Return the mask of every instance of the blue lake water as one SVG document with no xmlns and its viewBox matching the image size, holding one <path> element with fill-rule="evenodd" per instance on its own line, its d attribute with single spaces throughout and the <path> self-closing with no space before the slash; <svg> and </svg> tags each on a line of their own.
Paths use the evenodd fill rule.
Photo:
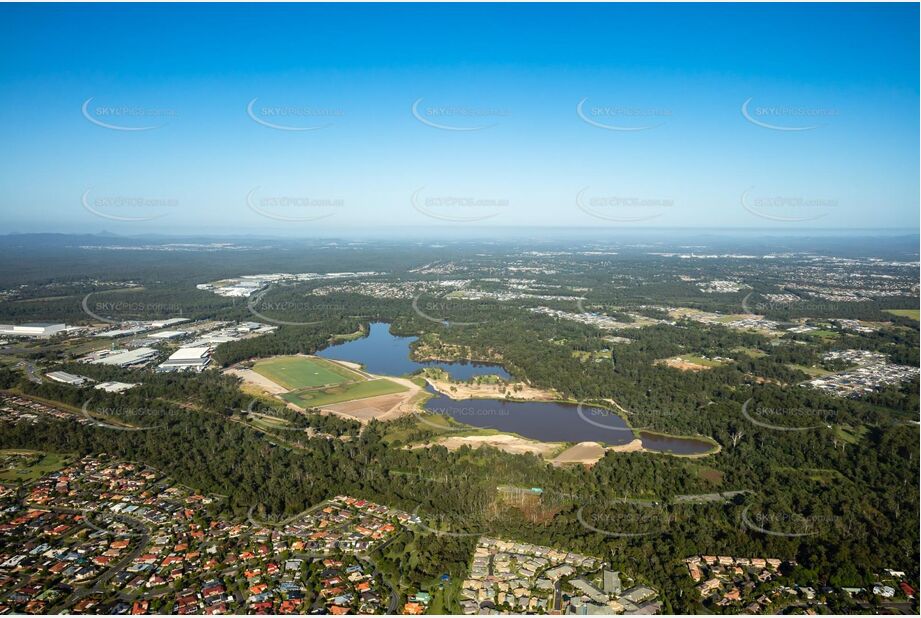
<svg viewBox="0 0 921 618">
<path fill-rule="evenodd" d="M 613 446 L 629 443 L 635 436 L 626 423 L 618 414 L 587 407 L 581 410 L 576 405 L 550 402 L 510 402 L 499 399 L 476 399 L 454 400 L 427 387 L 434 396 L 424 405 L 430 412 L 448 415 L 460 422 L 472 426 L 510 432 L 532 439 L 551 442 L 573 442 L 594 441 Z M 316 353 L 321 357 L 360 363 L 369 373 L 398 376 L 412 373 L 426 367 L 438 367 L 448 372 L 454 380 L 467 380 L 478 375 L 497 375 L 510 381 L 511 377 L 500 365 L 460 362 L 416 362 L 410 358 L 409 347 L 416 337 L 400 337 L 390 334 L 388 323 L 372 323 L 367 337 L 331 346 Z M 687 438 L 669 437 L 640 431 L 640 437 L 644 447 L 652 451 L 682 454 L 697 454 L 709 452 L 713 447 L 709 442 Z"/>
<path fill-rule="evenodd" d="M 410 358 L 410 345 L 417 337 L 398 337 L 390 333 L 389 323 L 371 323 L 368 336 L 355 340 L 334 345 L 318 352 L 317 355 L 326 358 L 361 363 L 369 373 L 397 376 L 412 373 L 427 367 L 437 367 L 443 369 L 455 380 L 467 380 L 475 376 L 486 375 L 496 375 L 507 380 L 512 379 L 509 373 L 499 365 L 468 362 L 416 362 Z"/>
<path fill-rule="evenodd" d="M 511 402 L 499 399 L 476 399 L 454 400 L 428 387 L 428 391 L 435 395 L 426 402 L 425 408 L 432 413 L 447 415 L 459 422 L 481 428 L 489 428 L 518 434 L 527 438 L 548 442 L 576 442 L 593 441 L 613 446 L 630 443 L 635 437 L 625 421 L 616 413 L 587 406 L 580 409 L 577 405 L 552 402 Z M 668 452 L 686 455 L 708 453 L 714 446 L 703 440 L 666 436 L 639 431 L 639 436 L 644 448 L 656 452 Z"/>
</svg>

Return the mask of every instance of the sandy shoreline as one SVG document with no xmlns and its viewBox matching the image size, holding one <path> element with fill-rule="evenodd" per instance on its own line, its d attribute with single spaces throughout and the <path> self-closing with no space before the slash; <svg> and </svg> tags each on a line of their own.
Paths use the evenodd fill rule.
<svg viewBox="0 0 921 618">
<path fill-rule="evenodd" d="M 474 399 L 504 399 L 509 398 L 515 400 L 538 401 L 556 401 L 560 399 L 559 394 L 552 390 L 533 387 L 521 382 L 502 384 L 476 384 L 426 378 L 426 382 L 441 394 L 455 400 Z"/>
<path fill-rule="evenodd" d="M 531 453 L 546 458 L 563 448 L 563 443 L 549 443 L 532 440 L 511 434 L 496 434 L 494 435 L 450 436 L 440 438 L 427 445 L 415 445 L 411 448 L 425 448 L 432 445 L 441 445 L 453 451 L 465 446 L 472 448 L 478 448 L 484 446 L 490 446 L 514 454 Z"/>
<path fill-rule="evenodd" d="M 512 434 L 495 434 L 493 435 L 449 436 L 436 439 L 430 443 L 414 445 L 409 448 L 424 448 L 435 445 L 443 446 L 451 450 L 456 450 L 464 446 L 475 448 L 489 446 L 513 454 L 531 453 L 539 456 L 558 466 L 573 464 L 591 466 L 604 457 L 607 452 L 644 452 L 641 440 L 635 439 L 625 445 L 607 446 L 597 442 L 581 442 L 566 448 L 565 443 L 555 442 L 543 442 L 526 438 Z"/>
</svg>

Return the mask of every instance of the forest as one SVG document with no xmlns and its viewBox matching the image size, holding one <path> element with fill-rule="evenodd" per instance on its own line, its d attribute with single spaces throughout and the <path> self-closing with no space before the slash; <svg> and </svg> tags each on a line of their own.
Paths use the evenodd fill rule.
<svg viewBox="0 0 921 618">
<path fill-rule="evenodd" d="M 821 359 L 825 351 L 848 348 L 885 352 L 894 363 L 918 365 L 918 322 L 882 311 L 905 306 L 905 297 L 810 306 L 809 319 L 858 318 L 881 324 L 872 333 L 840 332 L 832 340 L 791 333 L 773 336 L 681 319 L 669 324 L 664 306 L 738 313 L 746 295 L 768 293 L 794 266 L 746 268 L 727 260 L 694 267 L 625 250 L 623 256 L 561 255 L 531 274 L 528 285 L 582 290 L 584 307 L 629 323 L 641 315 L 663 323 L 618 331 L 626 341 L 612 342 L 596 327 L 531 311 L 536 305 L 577 312 L 577 301 L 528 299 L 466 302 L 425 292 L 441 303 L 443 323 L 418 315 L 408 298 L 380 298 L 346 291 L 317 296 L 315 282 L 273 287 L 264 297 L 268 312 L 270 319 L 311 323 L 284 326 L 265 336 L 221 344 L 212 355 L 215 368 L 278 354 L 313 353 L 377 320 L 390 323 L 393 334 L 425 337 L 475 358 L 496 358 L 516 380 L 558 391 L 565 399 L 605 406 L 610 399 L 628 411 L 628 423 L 673 434 L 710 436 L 721 445 L 720 454 L 696 460 L 648 453 L 609 453 L 593 467 L 556 467 L 533 455 L 514 455 L 491 449 L 401 448 L 406 442 L 431 437 L 431 431 L 411 418 L 365 426 L 324 414 L 292 415 L 242 393 L 236 379 L 211 370 L 196 374 L 165 374 L 76 363 L 68 348 L 53 341 L 15 349 L 15 357 L 96 379 L 142 383 L 123 394 L 84 391 L 46 381 L 37 385 L 9 363 L 0 366 L 0 387 L 150 429 L 132 432 L 76 422 L 0 423 L 0 445 L 82 454 L 106 452 L 168 471 L 182 483 L 226 497 L 213 504 L 217 513 L 242 518 L 253 505 L 268 514 L 291 514 L 343 492 L 422 514 L 428 528 L 456 534 L 414 530 L 377 557 L 382 570 L 408 585 L 429 582 L 443 574 L 463 575 L 475 536 L 485 534 L 571 549 L 600 557 L 662 591 L 669 611 L 696 611 L 697 595 L 680 560 L 694 554 L 775 556 L 799 563 L 790 580 L 821 585 L 868 585 L 882 568 L 898 568 L 918 581 L 918 380 L 881 389 L 861 399 L 835 398 L 796 385 L 809 377 L 803 368 L 840 369 Z M 163 319 L 178 305 L 184 316 L 226 320 L 255 320 L 244 300 L 223 298 L 194 288 L 195 284 L 248 273 L 365 270 L 371 262 L 385 283 L 478 277 L 498 289 L 509 279 L 505 267 L 531 264 L 515 247 L 426 248 L 398 246 L 358 250 L 341 246 L 309 251 L 295 245 L 243 248 L 171 258 L 132 251 L 130 260 L 112 260 L 113 250 L 89 253 L 58 247 L 43 262 L 69 259 L 73 264 L 50 277 L 34 266 L 5 282 L 14 298 L 0 301 L 2 321 L 53 319 L 89 323 L 79 304 L 88 292 L 99 302 L 130 296 L 134 307 L 159 309 L 121 319 Z M 246 410 L 278 414 L 294 426 L 318 433 L 287 432 L 282 443 L 246 421 Z M 678 277 L 744 278 L 752 287 L 732 295 L 706 294 Z M 682 353 L 729 360 L 706 371 L 682 372 L 656 362 Z M 753 423 L 742 412 L 748 410 L 783 410 L 771 423 L 808 430 L 782 431 Z M 510 500 L 502 487 L 542 488 L 538 503 Z M 780 321 L 798 318 L 796 310 L 762 304 L 767 316 Z M 431 263 L 448 269 L 448 275 L 409 271 Z M 731 497 L 708 502 L 687 497 L 731 491 Z M 637 534 L 630 538 L 607 533 L 616 529 Z M 16 255 L 8 243 L 0 254 Z"/>
</svg>

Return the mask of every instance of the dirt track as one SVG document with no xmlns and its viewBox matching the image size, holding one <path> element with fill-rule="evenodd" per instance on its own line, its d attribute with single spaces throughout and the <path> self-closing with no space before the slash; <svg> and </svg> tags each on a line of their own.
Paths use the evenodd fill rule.
<svg viewBox="0 0 921 618">
<path fill-rule="evenodd" d="M 233 375 L 241 378 L 244 382 L 258 387 L 270 394 L 276 395 L 288 392 L 288 389 L 281 386 L 262 375 L 250 369 L 231 368 L 225 370 L 225 374 Z"/>
</svg>

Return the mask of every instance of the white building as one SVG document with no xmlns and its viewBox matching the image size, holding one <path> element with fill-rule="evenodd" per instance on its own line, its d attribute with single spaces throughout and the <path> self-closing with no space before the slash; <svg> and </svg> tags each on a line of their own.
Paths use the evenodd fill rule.
<svg viewBox="0 0 921 618">
<path fill-rule="evenodd" d="M 159 339 L 163 340 L 177 338 L 185 336 L 188 334 L 186 331 L 174 330 L 165 330 L 159 332 L 150 334 L 149 337 L 152 339 Z"/>
<path fill-rule="evenodd" d="M 6 324 L 0 325 L 0 335 L 43 338 L 50 337 L 65 330 L 67 328 L 65 324 L 61 323 L 28 323 L 20 325 L 12 325 Z"/>
<path fill-rule="evenodd" d="M 133 327 L 128 327 L 115 329 L 95 334 L 94 337 L 103 338 L 115 338 L 139 334 L 145 332 L 149 328 L 146 326 L 135 326 Z"/>
<path fill-rule="evenodd" d="M 211 348 L 206 346 L 201 347 L 189 347 L 181 348 L 174 353 L 164 362 L 158 366 L 157 371 L 160 372 L 183 371 L 190 371 L 201 372 L 210 362 Z"/>
<path fill-rule="evenodd" d="M 132 350 L 123 350 L 101 351 L 90 355 L 81 361 L 105 365 L 113 365 L 123 367 L 128 367 L 144 365 L 156 357 L 158 353 L 155 349 L 147 347 L 142 347 Z"/>
<path fill-rule="evenodd" d="M 75 386 L 82 386 L 90 380 L 85 377 L 61 371 L 54 371 L 44 374 L 51 380 L 60 383 Z"/>
<path fill-rule="evenodd" d="M 98 390 L 103 390 L 110 393 L 120 393 L 135 387 L 139 385 L 136 383 L 126 383 L 114 381 L 98 383 L 94 388 Z"/>
<path fill-rule="evenodd" d="M 189 318 L 170 318 L 172 319 L 159 320 L 150 322 L 150 328 L 161 328 L 189 321 Z"/>
</svg>

